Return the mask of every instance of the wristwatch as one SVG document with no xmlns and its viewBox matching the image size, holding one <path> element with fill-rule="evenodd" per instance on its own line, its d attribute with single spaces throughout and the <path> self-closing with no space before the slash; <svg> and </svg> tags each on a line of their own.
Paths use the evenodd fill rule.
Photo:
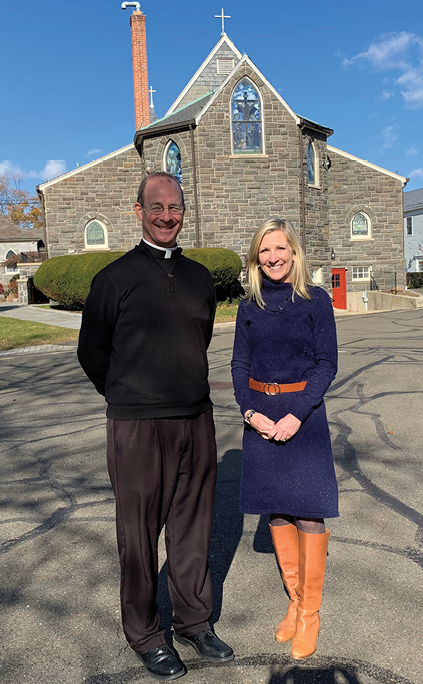
<svg viewBox="0 0 423 684">
<path fill-rule="evenodd" d="M 250 425 L 252 416 L 256 413 L 256 411 L 252 409 L 251 409 L 247 411 L 244 416 L 244 422 L 245 422 Z"/>
</svg>

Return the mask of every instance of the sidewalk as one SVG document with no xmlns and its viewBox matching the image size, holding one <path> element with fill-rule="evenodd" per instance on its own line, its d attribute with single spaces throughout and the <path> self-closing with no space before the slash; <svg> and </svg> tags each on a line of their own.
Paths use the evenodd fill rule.
<svg viewBox="0 0 423 684">
<path fill-rule="evenodd" d="M 52 309 L 45 309 L 35 305 L 21 305 L 13 303 L 0 303 L 0 316 L 19 319 L 20 320 L 36 322 L 67 328 L 80 329 L 82 314 L 77 312 L 69 312 Z"/>
</svg>

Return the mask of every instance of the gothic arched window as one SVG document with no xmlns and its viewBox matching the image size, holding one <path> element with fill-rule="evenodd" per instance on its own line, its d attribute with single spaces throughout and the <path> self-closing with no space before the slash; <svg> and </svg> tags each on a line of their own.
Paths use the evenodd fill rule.
<svg viewBox="0 0 423 684">
<path fill-rule="evenodd" d="M 257 154 L 262 153 L 262 128 L 261 101 L 258 93 L 251 81 L 244 77 L 234 89 L 231 104 L 232 130 L 233 148 L 234 154 Z"/>
<path fill-rule="evenodd" d="M 85 228 L 85 247 L 88 249 L 99 249 L 108 247 L 107 236 L 107 231 L 104 225 L 96 219 L 88 222 Z"/>
<path fill-rule="evenodd" d="M 18 270 L 17 265 L 11 264 L 6 267 L 6 272 L 9 273 L 14 273 Z M 6 253 L 5 258 L 5 260 L 12 256 L 16 256 L 16 252 L 11 249 Z"/>
<path fill-rule="evenodd" d="M 316 173 L 315 152 L 313 143 L 309 141 L 307 156 L 308 180 L 308 185 L 317 185 Z"/>
<path fill-rule="evenodd" d="M 371 226 L 369 217 L 363 212 L 358 212 L 353 218 L 351 222 L 351 238 L 369 238 L 371 233 Z"/>
<path fill-rule="evenodd" d="M 165 170 L 176 178 L 182 186 L 182 171 L 181 154 L 180 150 L 178 146 L 174 141 L 170 141 L 165 151 Z"/>
</svg>

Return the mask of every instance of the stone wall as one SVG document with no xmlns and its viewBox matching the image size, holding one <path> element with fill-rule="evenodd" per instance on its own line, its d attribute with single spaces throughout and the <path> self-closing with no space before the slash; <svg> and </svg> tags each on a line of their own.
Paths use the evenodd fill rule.
<svg viewBox="0 0 423 684">
<path fill-rule="evenodd" d="M 405 288 L 405 264 L 403 247 L 402 182 L 365 164 L 329 149 L 332 166 L 328 174 L 329 184 L 329 247 L 334 250 L 336 258 L 331 265 L 336 268 L 347 268 L 347 289 L 353 291 L 370 289 L 370 282 L 352 282 L 352 267 L 371 267 L 375 285 L 381 290 L 393 289 L 396 271 L 398 287 Z M 351 234 L 351 219 L 360 211 L 366 212 L 371 221 L 371 237 L 364 239 L 352 239 Z"/>
<path fill-rule="evenodd" d="M 130 249 L 141 240 L 141 226 L 133 211 L 133 206 L 136 200 L 138 187 L 143 175 L 142 163 L 136 149 L 131 147 L 107 159 L 80 171 L 75 174 L 49 186 L 44 189 L 47 231 L 48 251 L 50 257 L 95 250 L 85 250 L 84 229 L 89 220 L 96 218 L 103 222 L 108 232 L 108 248 L 113 251 Z"/>
</svg>

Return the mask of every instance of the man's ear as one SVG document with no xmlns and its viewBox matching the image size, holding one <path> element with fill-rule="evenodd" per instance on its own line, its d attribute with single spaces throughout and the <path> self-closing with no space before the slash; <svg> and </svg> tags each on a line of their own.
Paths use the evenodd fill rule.
<svg viewBox="0 0 423 684">
<path fill-rule="evenodd" d="M 142 207 L 140 203 L 138 202 L 136 202 L 134 206 L 134 210 L 137 217 L 141 222 L 142 220 Z"/>
</svg>

